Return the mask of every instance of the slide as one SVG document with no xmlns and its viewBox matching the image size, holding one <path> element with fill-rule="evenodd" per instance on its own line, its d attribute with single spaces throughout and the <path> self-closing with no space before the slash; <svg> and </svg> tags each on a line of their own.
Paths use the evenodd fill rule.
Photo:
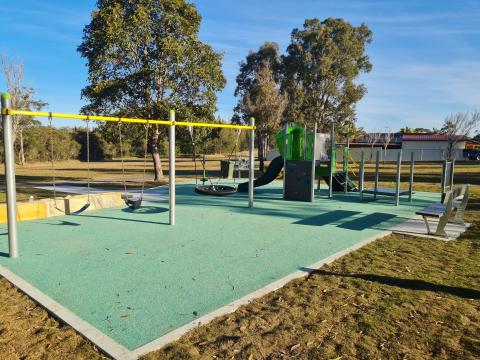
<svg viewBox="0 0 480 360">
<path fill-rule="evenodd" d="M 276 179 L 283 167 L 284 161 L 282 157 L 278 156 L 272 160 L 265 173 L 257 179 L 254 180 L 254 187 L 257 187 L 265 185 L 271 182 Z M 248 192 L 248 182 L 245 182 L 238 185 L 237 192 Z"/>
<path fill-rule="evenodd" d="M 341 172 L 337 173 L 334 173 L 332 177 L 332 191 L 337 192 L 344 191 L 344 187 L 345 181 L 346 180 L 345 173 Z M 350 179 L 348 179 L 347 186 L 347 191 L 358 191 L 357 187 L 354 184 Z M 329 176 L 322 176 L 322 178 L 330 187 L 329 180 Z"/>
</svg>

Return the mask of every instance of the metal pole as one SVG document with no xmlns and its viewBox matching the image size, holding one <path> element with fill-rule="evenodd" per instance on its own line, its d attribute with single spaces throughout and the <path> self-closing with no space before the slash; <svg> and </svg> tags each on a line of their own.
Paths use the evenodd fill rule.
<svg viewBox="0 0 480 360">
<path fill-rule="evenodd" d="M 2 118 L 4 137 L 5 174 L 8 228 L 9 255 L 11 258 L 15 258 L 19 256 L 18 244 L 17 221 L 16 188 L 14 152 L 13 128 L 12 117 L 7 114 L 3 114 L 3 109 L 11 109 L 11 96 L 7 93 L 2 93 L 1 98 Z"/>
<path fill-rule="evenodd" d="M 379 172 L 380 156 L 380 152 L 381 151 L 377 150 L 376 155 L 376 161 L 375 174 L 374 193 L 374 200 L 376 200 L 377 196 L 378 187 L 379 177 Z"/>
<path fill-rule="evenodd" d="M 453 159 L 452 162 L 451 166 L 450 181 L 450 186 L 449 190 L 453 189 L 454 184 L 454 180 L 455 164 L 455 159 Z"/>
<path fill-rule="evenodd" d="M 441 183 L 441 200 L 443 204 L 446 184 L 446 180 L 447 174 L 446 175 L 447 167 L 447 160 L 444 160 L 442 164 Z"/>
<path fill-rule="evenodd" d="M 312 157 L 312 165 L 311 184 L 311 201 L 312 203 L 315 199 L 315 180 L 316 160 L 316 141 L 317 127 L 317 123 L 316 120 L 314 124 L 313 135 L 313 141 L 312 152 L 313 150 Z"/>
<path fill-rule="evenodd" d="M 348 173 L 349 169 L 348 159 L 349 149 L 349 143 L 347 139 L 346 146 L 344 149 L 343 156 L 343 166 L 345 175 L 344 180 L 344 194 L 346 195 L 348 191 L 348 187 L 349 177 Z"/>
<path fill-rule="evenodd" d="M 400 191 L 401 169 L 402 157 L 402 152 L 401 149 L 398 153 L 397 158 L 397 166 L 396 185 L 396 192 L 395 196 L 396 200 L 396 204 L 398 207 L 399 203 Z"/>
<path fill-rule="evenodd" d="M 170 115 L 169 119 L 172 123 L 169 127 L 169 225 L 175 225 L 175 160 L 176 162 L 175 153 L 175 111 L 170 109 Z"/>
<path fill-rule="evenodd" d="M 307 127 L 308 126 L 304 125 L 304 132 L 303 151 L 303 155 L 304 159 L 302 160 L 307 160 Z"/>
<path fill-rule="evenodd" d="M 335 127 L 334 129 L 334 124 L 332 121 L 332 124 L 330 134 L 330 161 L 329 182 L 329 198 L 332 198 L 333 194 L 333 183 L 332 185 L 333 179 L 333 173 L 332 173 L 334 157 L 334 149 L 335 143 L 334 135 Z M 335 161 L 336 163 L 336 158 Z"/>
<path fill-rule="evenodd" d="M 360 170 L 359 189 L 360 199 L 363 200 L 363 196 L 364 180 L 364 172 L 365 158 L 365 154 L 363 150 L 362 149 L 361 154 Z"/>
<path fill-rule="evenodd" d="M 284 163 L 283 170 L 284 168 L 283 185 L 283 198 L 285 198 L 286 193 L 285 189 L 286 183 L 286 174 L 287 158 L 289 149 L 288 148 L 289 144 L 288 139 L 288 132 L 289 126 L 288 121 L 285 125 L 285 130 L 284 149 Z"/>
<path fill-rule="evenodd" d="M 412 202 L 413 183 L 414 179 L 414 152 L 411 152 L 410 166 L 410 170 L 409 187 L 409 202 Z"/>
<path fill-rule="evenodd" d="M 254 156 L 254 129 L 250 129 L 249 148 L 249 174 L 248 197 L 248 207 L 251 208 L 253 207 L 254 189 L 254 171 L 255 167 Z M 250 125 L 253 127 L 255 124 L 255 120 L 252 116 L 252 118 L 250 118 Z"/>
</svg>

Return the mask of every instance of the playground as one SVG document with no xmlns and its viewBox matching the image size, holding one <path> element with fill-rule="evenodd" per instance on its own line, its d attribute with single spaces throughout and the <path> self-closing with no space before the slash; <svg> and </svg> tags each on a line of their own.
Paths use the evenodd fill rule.
<svg viewBox="0 0 480 360">
<path fill-rule="evenodd" d="M 177 203 L 177 223 L 175 227 L 168 226 L 168 207 L 166 202 L 145 202 L 141 209 L 135 212 L 124 207 L 87 212 L 76 216 L 63 216 L 19 224 L 19 236 L 23 239 L 20 259 L 14 260 L 2 257 L 0 264 L 129 350 L 135 350 L 179 328 L 293 273 L 307 269 L 325 259 L 388 233 L 390 228 L 410 218 L 416 209 L 438 200 L 426 193 L 418 194 L 412 204 L 406 202 L 397 207 L 387 200 L 359 203 L 357 194 L 337 195 L 333 201 L 328 199 L 326 190 L 308 208 L 303 203 L 283 201 L 281 182 L 277 181 L 256 191 L 256 204 L 253 211 L 246 206 L 246 195 L 240 194 L 222 198 L 208 197 L 192 193 L 193 183 L 178 184 Z M 9 251 L 5 247 L 0 250 L 5 254 Z M 127 222 L 129 226 L 118 226 Z M 3 246 L 8 242 L 2 239 Z"/>
<path fill-rule="evenodd" d="M 254 142 L 255 122 L 252 117 L 249 126 L 176 121 L 173 109 L 168 120 L 157 120 L 21 111 L 8 108 L 8 94 L 2 97 L 6 147 L 5 162 L 7 203 L 0 262 L 1 275 L 114 358 L 130 359 L 145 355 L 166 345 L 203 323 L 207 323 L 283 286 L 292 280 L 309 274 L 340 257 L 394 232 L 412 231 L 409 224 L 421 215 L 426 224 L 419 224 L 425 236 L 434 236 L 449 240 L 448 230 L 454 227 L 461 228 L 455 237 L 466 231 L 463 216 L 469 197 L 469 185 L 453 186 L 455 162 L 445 161 L 442 168 L 440 193 L 413 192 L 414 156 L 409 161 L 408 186 L 402 183 L 402 151 L 398 152 L 394 173 L 394 186 L 381 187 L 379 151 L 376 158 L 373 189 L 365 186 L 366 163 L 362 152 L 357 185 L 350 177 L 348 147 L 337 148 L 333 124 L 329 134 L 317 133 L 317 123 L 312 130 L 289 123 L 275 136 L 280 155 L 271 161 L 267 170 L 255 179 Z M 35 184 L 37 189 L 53 191 L 53 199 L 17 203 L 9 123 L 10 115 L 47 116 L 51 127 L 53 117 L 87 120 L 87 187 L 58 184 L 52 155 L 52 184 Z M 147 136 L 151 123 L 169 127 L 168 186 L 154 188 L 145 188 L 146 171 L 144 166 L 140 189 L 127 191 L 121 127 L 123 123 L 144 123 Z M 123 191 L 92 189 L 88 124 L 91 119 L 118 124 Z M 238 141 L 242 130 L 248 130 L 248 159 L 241 164 L 248 173 L 248 179 L 239 178 L 241 170 L 236 161 L 227 160 L 228 168 L 222 179 L 218 173 L 207 172 L 206 155 L 200 159 L 201 171 L 197 169 L 196 128 L 236 129 Z M 188 128 L 193 146 L 194 180 L 176 182 L 176 126 Z M 32 207 L 44 209 L 28 219 L 23 216 Z M 343 152 L 343 169 L 337 169 L 339 151 Z M 428 218 L 438 218 L 437 225 L 429 227 Z M 448 224 L 455 212 L 455 224 Z M 283 170 L 282 179 L 276 180 Z"/>
</svg>

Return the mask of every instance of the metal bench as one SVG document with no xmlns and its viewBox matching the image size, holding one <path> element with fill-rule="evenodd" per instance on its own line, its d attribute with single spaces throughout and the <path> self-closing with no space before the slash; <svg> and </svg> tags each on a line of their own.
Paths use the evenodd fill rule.
<svg viewBox="0 0 480 360">
<path fill-rule="evenodd" d="M 433 235 L 445 237 L 448 237 L 445 228 L 451 216 L 454 209 L 453 204 L 454 199 L 452 190 L 445 192 L 444 203 L 442 204 L 436 204 L 430 205 L 426 207 L 421 210 L 416 212 L 417 215 L 421 215 L 424 221 L 429 235 Z M 437 218 L 438 222 L 436 230 L 432 232 L 428 222 L 428 218 Z"/>
<path fill-rule="evenodd" d="M 468 203 L 469 197 L 469 192 L 470 184 L 464 184 L 460 186 L 456 186 L 451 190 L 453 199 L 452 201 L 452 205 L 454 212 L 455 210 L 455 215 L 453 219 L 448 219 L 448 223 L 449 222 L 461 225 L 465 225 L 463 217 Z M 445 210 L 446 205 L 446 198 L 442 203 L 432 205 L 432 207 Z"/>
</svg>

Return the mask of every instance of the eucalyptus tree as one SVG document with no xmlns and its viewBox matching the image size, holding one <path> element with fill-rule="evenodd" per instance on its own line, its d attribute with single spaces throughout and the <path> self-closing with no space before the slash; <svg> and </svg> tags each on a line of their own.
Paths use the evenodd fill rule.
<svg viewBox="0 0 480 360">
<path fill-rule="evenodd" d="M 97 10 L 92 12 L 91 21 L 84 29 L 83 40 L 77 51 L 87 60 L 89 84 L 82 90 L 82 97 L 89 103 L 81 109 L 85 113 L 101 113 L 153 119 L 166 119 L 170 108 L 177 110 L 177 119 L 204 121 L 214 121 L 214 114 L 216 110 L 216 93 L 224 88 L 226 80 L 221 69 L 222 55 L 214 51 L 211 46 L 202 42 L 198 35 L 201 17 L 194 5 L 184 0 L 97 0 Z M 159 150 L 160 141 L 165 132 L 164 127 L 152 126 L 148 132 L 148 150 L 154 160 L 155 180 L 160 180 L 163 176 Z M 133 125 L 124 125 L 125 137 L 130 136 L 139 138 L 144 128 Z"/>
<path fill-rule="evenodd" d="M 239 106 L 243 114 L 255 117 L 256 121 L 256 127 L 258 154 L 260 171 L 264 170 L 264 161 L 268 147 L 269 139 L 274 137 L 280 126 L 282 117 L 286 104 L 286 97 L 280 93 L 279 85 L 275 80 L 271 68 L 270 63 L 266 61 L 255 74 L 255 77 L 248 91 L 244 95 Z"/>
<path fill-rule="evenodd" d="M 294 29 L 291 34 L 291 42 L 283 59 L 284 73 L 282 88 L 288 96 L 288 105 L 285 113 L 286 118 L 293 119 L 300 123 L 310 123 L 318 120 L 321 129 L 325 130 L 333 122 L 339 124 L 343 122 L 350 122 L 355 119 L 355 105 L 367 92 L 365 85 L 355 83 L 361 73 L 365 73 L 371 71 L 372 66 L 366 53 L 366 45 L 372 41 L 372 33 L 365 24 L 356 27 L 341 19 L 328 18 L 323 21 L 316 19 L 307 19 L 304 23 L 303 29 Z"/>
<path fill-rule="evenodd" d="M 265 154 L 270 140 L 278 129 L 282 119 L 286 103 L 285 98 L 281 93 L 280 86 L 282 75 L 282 61 L 279 50 L 278 44 L 271 42 L 266 42 L 256 51 L 250 51 L 245 60 L 240 63 L 240 71 L 236 79 L 237 84 L 234 95 L 238 98 L 238 102 L 234 110 L 233 122 L 240 123 L 247 123 L 251 116 L 255 117 L 257 130 L 256 135 L 260 170 L 263 171 Z"/>
</svg>

